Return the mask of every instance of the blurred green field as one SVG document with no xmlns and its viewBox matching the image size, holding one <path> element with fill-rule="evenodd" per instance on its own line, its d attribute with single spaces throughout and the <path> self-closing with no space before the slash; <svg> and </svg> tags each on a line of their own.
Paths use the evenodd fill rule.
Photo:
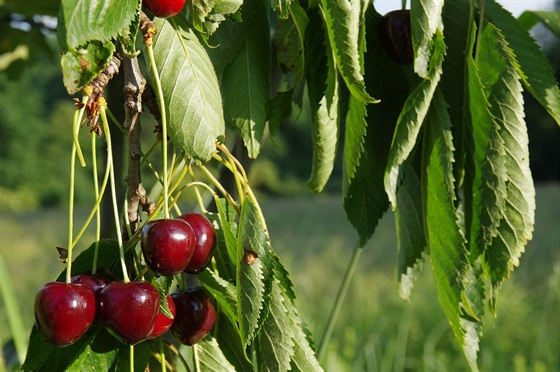
<svg viewBox="0 0 560 372">
<path fill-rule="evenodd" d="M 374 237 L 367 246 L 330 342 L 324 366 L 326 371 L 462 371 L 467 368 L 438 303 L 430 270 L 427 266 L 416 284 L 409 303 L 398 297 L 396 268 L 397 256 L 393 217 L 389 212 L 381 221 Z M 535 235 L 521 260 L 521 264 L 499 294 L 497 307 L 498 317 L 487 319 L 480 347 L 479 362 L 482 371 L 560 371 L 560 184 L 538 185 Z M 317 197 L 285 198 L 262 198 L 261 203 L 268 223 L 273 245 L 289 270 L 295 283 L 300 314 L 318 342 L 323 332 L 334 300 L 357 238 L 345 217 L 340 197 L 325 195 Z M 63 267 L 57 258 L 56 245 L 65 245 L 67 217 L 65 210 L 45 210 L 21 215 L 0 214 L 0 253 L 6 260 L 26 330 L 33 324 L 33 297 L 42 284 L 56 277 Z M 0 342 L 4 345 L 10 338 L 4 306 L 0 301 Z M 9 359 L 10 355 L 10 347 L 4 347 L 4 357 Z M 92 239 L 86 235 L 83 249 Z"/>
</svg>

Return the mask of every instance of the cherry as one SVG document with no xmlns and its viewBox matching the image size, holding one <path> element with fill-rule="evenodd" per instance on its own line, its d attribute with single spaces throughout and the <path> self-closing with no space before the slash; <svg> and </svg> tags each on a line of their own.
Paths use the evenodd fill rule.
<svg viewBox="0 0 560 372">
<path fill-rule="evenodd" d="M 410 10 L 403 9 L 389 12 L 390 13 L 385 14 L 379 26 L 379 32 L 381 43 L 387 54 L 393 61 L 399 64 L 404 65 L 412 63 L 414 56 L 412 44 L 410 14 Z"/>
<path fill-rule="evenodd" d="M 179 218 L 187 222 L 193 228 L 196 238 L 196 243 L 193 256 L 184 271 L 191 274 L 196 274 L 205 268 L 210 261 L 214 250 L 216 246 L 216 234 L 210 221 L 203 214 L 197 213 L 188 213 L 180 216 Z"/>
<path fill-rule="evenodd" d="M 197 287 L 184 292 L 177 292 L 172 294 L 173 299 L 176 307 L 176 313 L 174 322 L 171 328 L 173 334 L 180 342 L 186 345 L 193 345 L 205 337 L 212 329 L 216 320 L 216 311 L 209 298 L 202 288 Z"/>
<path fill-rule="evenodd" d="M 161 219 L 146 223 L 142 230 L 142 238 L 141 245 L 145 260 L 149 267 L 158 274 L 170 276 L 180 272 L 184 270 L 192 257 L 194 252 L 196 241 L 196 236 L 191 226 L 182 219 Z"/>
<path fill-rule="evenodd" d="M 187 0 L 143 0 L 143 6 L 146 8 L 157 17 L 164 18 L 170 17 L 175 15 L 179 13 L 183 8 Z"/>
<path fill-rule="evenodd" d="M 153 330 L 148 338 L 151 339 L 158 337 L 166 332 L 172 326 L 176 312 L 175 304 L 171 295 L 167 295 L 166 298 L 168 307 L 170 311 L 174 318 L 169 318 L 160 311 L 158 313 L 155 320 L 155 324 Z"/>
<path fill-rule="evenodd" d="M 159 295 L 156 289 L 151 283 L 142 281 L 126 282 L 113 282 L 106 285 L 101 291 L 99 295 L 99 306 L 98 311 L 100 319 L 113 331 L 127 343 L 134 344 L 146 339 L 152 332 L 159 309 Z"/>
<path fill-rule="evenodd" d="M 77 283 L 82 284 L 90 288 L 96 295 L 110 282 L 115 281 L 110 275 L 104 274 L 79 274 L 72 276 L 71 283 Z"/>
<path fill-rule="evenodd" d="M 81 284 L 60 282 L 51 282 L 44 285 L 35 296 L 35 317 L 40 335 L 47 341 L 58 346 L 63 346 L 70 345 L 81 337 L 89 328 L 95 319 L 96 309 L 96 302 L 94 292 L 89 288 Z"/>
</svg>

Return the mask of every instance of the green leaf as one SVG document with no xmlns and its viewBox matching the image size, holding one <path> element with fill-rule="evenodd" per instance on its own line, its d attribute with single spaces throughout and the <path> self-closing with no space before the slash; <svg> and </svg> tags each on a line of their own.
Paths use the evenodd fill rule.
<svg viewBox="0 0 560 372">
<path fill-rule="evenodd" d="M 293 331 L 294 324 L 290 321 L 288 308 L 285 303 L 279 283 L 275 280 L 272 284 L 271 300 L 269 306 L 269 313 L 262 327 L 259 339 L 259 347 L 260 357 L 262 361 L 262 371 L 289 371 L 291 358 L 294 352 Z"/>
<path fill-rule="evenodd" d="M 223 234 L 225 245 L 230 262 L 237 262 L 237 251 L 238 241 L 235 232 L 237 231 L 236 212 L 230 203 L 224 198 L 215 198 L 215 202 L 218 212 L 221 230 Z M 218 251 L 221 246 L 222 241 L 218 241 Z"/>
<path fill-rule="evenodd" d="M 499 127 L 490 111 L 490 106 L 485 90 L 485 86 L 492 89 L 493 81 L 482 80 L 478 73 L 478 65 L 489 72 L 490 68 L 485 68 L 496 63 L 503 66 L 503 61 L 499 60 L 499 54 L 482 52 L 477 60 L 477 66 L 471 56 L 468 60 L 468 86 L 469 92 L 470 124 L 467 128 L 470 133 L 470 140 L 468 144 L 469 154 L 469 159 L 465 177 L 466 225 L 469 238 L 469 250 L 476 258 L 487 247 L 496 235 L 501 213 L 505 203 L 506 171 L 504 158 L 505 152 L 503 140 L 499 136 Z M 481 48 L 489 48 L 493 50 L 498 46 L 492 41 L 490 45 L 481 44 Z"/>
<path fill-rule="evenodd" d="M 168 133 L 175 146 L 189 157 L 208 162 L 215 150 L 215 142 L 218 137 L 224 136 L 225 130 L 221 98 L 217 77 L 206 51 L 191 28 L 186 25 L 186 20 L 177 16 L 170 20 L 156 19 L 156 25 L 159 31 L 154 39 L 154 55 L 162 86 L 165 104 L 169 112 L 168 119 Z"/>
<path fill-rule="evenodd" d="M 219 331 L 219 345 L 224 355 L 230 363 L 234 365 L 236 371 L 242 371 L 253 372 L 254 369 L 249 360 L 246 353 L 246 350 L 241 339 L 239 329 L 226 319 L 222 317 L 219 317 L 216 327 Z"/>
<path fill-rule="evenodd" d="M 61 3 L 59 22 L 63 20 L 64 37 L 67 45 L 61 45 L 69 50 L 74 51 L 80 47 L 84 46 L 91 41 L 97 41 L 105 43 L 122 35 L 126 35 L 129 31 L 129 27 L 137 15 L 138 9 L 138 1 L 132 1 L 110 0 L 99 1 L 77 0 L 62 0 Z"/>
<path fill-rule="evenodd" d="M 402 170 L 403 178 L 396 195 L 398 208 L 395 211 L 395 220 L 397 239 L 397 243 L 399 254 L 398 266 L 399 282 L 399 293 L 402 298 L 409 299 L 417 275 L 421 272 L 423 265 L 425 252 L 427 247 L 426 243 L 425 228 L 424 224 L 420 175 L 420 169 L 416 166 L 418 155 L 415 157 L 414 162 L 407 162 L 403 165 Z"/>
<path fill-rule="evenodd" d="M 174 315 L 172 314 L 167 301 L 167 295 L 169 291 L 174 280 L 173 276 L 162 276 L 158 278 L 154 277 L 151 281 L 152 285 L 156 288 L 159 296 L 159 311 L 165 316 L 173 320 Z"/>
<path fill-rule="evenodd" d="M 115 265 L 119 260 L 119 248 L 117 240 L 103 239 L 98 242 L 98 249 L 97 266 L 98 270 L 103 269 L 113 273 L 114 277 L 122 277 L 122 273 L 120 270 L 117 272 L 112 272 Z M 72 263 L 72 275 L 76 275 L 82 273 L 91 273 L 92 269 L 93 259 L 95 252 L 95 247 L 96 243 L 94 241 L 88 248 L 83 251 L 76 257 L 74 259 Z M 57 277 L 56 281 L 65 281 L 66 277 L 66 268 Z"/>
<path fill-rule="evenodd" d="M 25 361 L 22 366 L 22 371 L 29 371 L 38 372 L 43 371 L 47 372 L 56 371 L 62 371 L 67 369 L 84 351 L 95 335 L 97 329 L 93 327 L 74 343 L 65 347 L 58 347 L 46 342 L 40 335 L 36 325 L 34 325 L 31 332 Z"/>
<path fill-rule="evenodd" d="M 232 123 L 240 132 L 250 157 L 254 159 L 258 156 L 266 123 L 269 113 L 269 93 L 270 89 L 269 74 L 270 55 L 269 50 L 269 28 L 267 14 L 263 2 L 256 0 L 246 0 L 242 7 L 243 26 L 237 35 L 244 43 L 239 52 L 225 70 L 222 79 L 222 83 L 224 102 L 224 113 L 227 121 Z"/>
<path fill-rule="evenodd" d="M 423 78 L 428 78 L 432 49 L 432 41 L 437 29 L 442 31 L 442 12 L 444 0 L 420 0 L 418 1 L 412 1 L 410 14 L 411 22 L 412 40 L 414 52 L 414 68 L 416 73 Z"/>
<path fill-rule="evenodd" d="M 467 266 L 467 251 L 465 247 L 465 239 L 459 226 L 457 212 L 455 205 L 456 199 L 453 175 L 453 145 L 451 135 L 451 123 L 446 108 L 446 104 L 441 93 L 437 92 L 434 97 L 427 117 L 424 135 L 423 158 L 423 171 L 422 188 L 424 211 L 424 222 L 430 254 L 430 259 L 438 294 L 439 301 L 447 317 L 455 336 L 463 348 L 470 366 L 476 370 L 476 354 L 478 338 L 470 339 L 466 337 L 462 324 L 462 301 L 463 289 L 462 278 Z"/>
<path fill-rule="evenodd" d="M 201 33 L 206 37 L 213 34 L 219 27 L 222 21 L 226 20 L 226 16 L 236 13 L 239 9 L 243 2 L 242 0 L 197 0 L 187 2 L 189 9 L 190 18 L 195 29 Z"/>
<path fill-rule="evenodd" d="M 467 0 L 447 1 L 443 9 L 444 37 L 446 45 L 446 55 L 443 64 L 443 70 L 440 84 L 446 100 L 449 106 L 448 111 L 453 124 L 453 138 L 457 156 L 455 160 L 455 174 L 457 190 L 463 181 L 464 167 L 464 157 L 465 149 L 464 128 L 468 119 L 469 108 L 466 97 L 467 93 L 466 56 L 472 53 L 472 45 L 468 45 L 471 28 L 474 24 L 469 16 L 469 4 Z"/>
<path fill-rule="evenodd" d="M 209 38 L 206 46 L 207 52 L 213 64 L 217 74 L 220 79 L 226 67 L 233 61 L 240 51 L 244 44 L 244 40 L 238 36 L 243 32 L 243 23 L 228 19 L 226 21 L 222 22 L 217 31 Z"/>
<path fill-rule="evenodd" d="M 274 39 L 276 50 L 276 62 L 284 74 L 288 74 L 288 89 L 294 89 L 299 86 L 304 76 L 305 58 L 304 41 L 308 19 L 304 9 L 295 1 L 290 7 L 290 16 L 285 19 L 280 19 Z"/>
<path fill-rule="evenodd" d="M 338 141 L 339 122 L 338 117 L 338 80 L 332 52 L 325 36 L 322 19 L 317 9 L 310 10 L 310 20 L 306 36 L 305 58 L 309 103 L 311 112 L 313 148 L 312 173 L 306 185 L 315 193 L 321 192 L 331 175 L 334 165 Z"/>
<path fill-rule="evenodd" d="M 531 30 L 536 24 L 540 22 L 546 27 L 560 40 L 560 12 L 556 11 L 525 11 L 519 16 L 517 20 L 522 28 L 526 31 Z"/>
<path fill-rule="evenodd" d="M 498 134 L 504 147 L 503 155 L 505 178 L 505 205 L 500 209 L 499 222 L 496 235 L 485 252 L 493 285 L 498 286 L 519 263 L 519 259 L 532 235 L 535 216 L 535 191 L 529 164 L 528 136 L 524 118 L 522 88 L 515 55 L 500 32 L 490 24 L 483 32 L 482 41 L 485 45 L 494 46 L 494 48 L 481 48 L 479 70 L 486 89 L 491 112 L 498 126 Z"/>
<path fill-rule="evenodd" d="M 383 178 L 393 134 L 398 117 L 408 93 L 408 84 L 405 71 L 401 66 L 391 62 L 383 51 L 377 31 L 381 17 L 372 6 L 367 12 L 365 20 L 367 48 L 364 58 L 365 64 L 365 80 L 368 88 L 375 96 L 381 98 L 379 103 L 365 107 L 352 96 L 350 99 L 345 137 L 345 172 L 344 207 L 349 220 L 360 236 L 360 244 L 364 246 L 374 232 L 378 221 L 388 207 L 387 195 L 384 191 Z M 365 133 L 365 138 L 360 138 L 359 131 L 354 129 L 361 125 Z M 353 164 L 357 167 L 353 173 L 347 168 Z M 383 75 L 383 80 L 377 77 Z"/>
<path fill-rule="evenodd" d="M 237 286 L 238 317 L 240 321 L 241 336 L 245 346 L 251 343 L 266 316 L 268 309 L 268 304 L 273 278 L 274 263 L 271 259 L 272 252 L 266 225 L 258 205 L 249 197 L 245 197 L 239 222 L 238 235 L 237 271 Z"/>
<path fill-rule="evenodd" d="M 66 87 L 68 94 L 72 95 L 78 92 L 97 77 L 104 69 L 112 58 L 115 51 L 115 46 L 111 41 L 104 43 L 97 41 L 92 41 L 79 51 L 67 51 L 62 55 L 61 62 L 64 86 Z"/>
<path fill-rule="evenodd" d="M 235 367 L 230 363 L 224 355 L 216 339 L 211 336 L 207 336 L 206 338 L 193 346 L 196 350 L 198 354 L 199 367 L 198 371 L 236 371 Z"/>
<path fill-rule="evenodd" d="M 218 275 L 207 269 L 198 274 L 197 277 L 200 282 L 216 301 L 218 304 L 220 309 L 227 317 L 230 321 L 232 325 L 237 325 L 238 321 L 237 306 L 237 292 L 235 286 L 231 283 L 218 276 Z"/>
<path fill-rule="evenodd" d="M 354 97 L 361 102 L 368 103 L 372 103 L 376 101 L 370 96 L 366 90 L 364 82 L 363 73 L 360 64 L 362 58 L 359 51 L 360 39 L 360 25 L 363 21 L 363 16 L 362 1 L 338 0 L 321 0 L 321 5 L 323 9 L 330 43 L 335 55 L 336 64 L 348 88 Z"/>
<path fill-rule="evenodd" d="M 442 63 L 445 52 L 445 44 L 443 40 L 443 35 L 438 30 L 434 39 L 433 48 L 428 75 L 427 79 L 423 80 L 413 89 L 405 103 L 398 120 L 385 171 L 384 182 L 386 192 L 394 210 L 396 207 L 396 193 L 399 176 L 399 167 L 408 157 L 415 145 L 423 122 L 430 106 L 432 98 L 440 80 L 442 69 Z"/>
<path fill-rule="evenodd" d="M 533 38 L 526 32 L 512 15 L 493 0 L 486 1 L 485 15 L 495 26 L 501 30 L 517 58 L 519 63 L 516 67 L 517 72 L 520 76 L 524 85 L 531 93 L 545 108 L 556 122 L 560 125 L 560 89 L 553 71 L 546 57 L 535 42 Z"/>
</svg>

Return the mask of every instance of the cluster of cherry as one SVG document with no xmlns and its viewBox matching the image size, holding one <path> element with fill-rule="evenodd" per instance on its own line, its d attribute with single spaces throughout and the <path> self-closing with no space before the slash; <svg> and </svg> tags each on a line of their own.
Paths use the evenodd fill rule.
<svg viewBox="0 0 560 372">
<path fill-rule="evenodd" d="M 216 311 L 210 299 L 201 287 L 197 287 L 167 295 L 166 299 L 169 310 L 174 318 L 169 318 L 161 311 L 159 294 L 154 285 L 146 281 L 118 281 L 109 275 L 78 274 L 72 277 L 70 283 L 62 282 L 49 282 L 35 296 L 35 317 L 39 332 L 44 339 L 57 346 L 66 346 L 78 340 L 90 327 L 97 317 L 115 335 L 125 343 L 135 344 L 144 340 L 159 337 L 170 329 L 174 336 L 183 344 L 192 345 L 206 336 L 212 329 L 216 320 Z M 216 235 L 211 223 L 204 215 L 197 213 L 188 213 L 174 219 L 162 219 L 148 222 L 143 228 L 141 246 L 146 263 L 156 274 L 168 276 L 184 272 L 195 275 L 205 268 L 211 259 L 216 243 Z"/>
</svg>

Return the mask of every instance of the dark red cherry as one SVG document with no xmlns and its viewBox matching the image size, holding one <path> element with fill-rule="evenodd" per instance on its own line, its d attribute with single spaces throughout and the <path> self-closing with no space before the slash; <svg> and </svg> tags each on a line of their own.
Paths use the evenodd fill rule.
<svg viewBox="0 0 560 372">
<path fill-rule="evenodd" d="M 173 299 L 176 307 L 176 313 L 174 322 L 171 328 L 173 335 L 182 343 L 186 345 L 193 345 L 205 337 L 212 329 L 216 320 L 216 311 L 209 298 L 202 288 L 196 288 L 183 292 L 177 292 L 172 294 Z"/>
<path fill-rule="evenodd" d="M 409 64 L 413 62 L 414 54 L 412 43 L 412 38 L 410 16 L 410 10 L 397 10 L 388 13 L 384 16 L 379 26 L 379 34 L 381 43 L 388 56 L 396 63 L 404 65 Z"/>
<path fill-rule="evenodd" d="M 179 13 L 183 8 L 187 0 L 143 0 L 143 6 L 156 16 L 161 18 L 165 18 L 173 16 Z"/>
<path fill-rule="evenodd" d="M 158 311 L 155 322 L 154 328 L 152 332 L 148 338 L 152 339 L 160 336 L 169 330 L 173 323 L 176 312 L 176 307 L 171 295 L 167 295 L 166 298 L 168 307 L 170 311 L 174 318 L 169 318 L 160 311 Z"/>
<path fill-rule="evenodd" d="M 187 222 L 192 228 L 196 237 L 196 243 L 193 256 L 184 271 L 188 273 L 195 274 L 203 270 L 211 260 L 213 252 L 216 246 L 216 235 L 211 222 L 203 214 L 197 213 L 188 213 L 180 216 L 179 218 Z"/>
<path fill-rule="evenodd" d="M 101 291 L 99 295 L 99 307 L 98 311 L 99 317 L 108 327 L 126 342 L 130 344 L 134 344 L 146 339 L 152 333 L 159 308 L 159 296 L 157 290 L 151 283 L 142 281 L 134 281 L 129 283 L 119 282 L 113 282 L 106 285 Z"/>
<path fill-rule="evenodd" d="M 142 230 L 142 238 L 141 245 L 143 254 L 147 264 L 154 271 L 159 274 L 168 276 L 181 272 L 185 269 L 194 253 L 196 241 L 196 236 L 191 226 L 182 219 L 161 219 L 146 223 Z"/>
<path fill-rule="evenodd" d="M 89 328 L 95 319 L 96 309 L 96 302 L 94 293 L 91 289 L 83 285 L 75 283 L 55 282 L 51 282 L 44 285 L 35 296 L 35 317 L 40 335 L 47 341 L 58 346 L 63 346 L 70 345 L 81 337 Z"/>
<path fill-rule="evenodd" d="M 97 295 L 106 285 L 115 280 L 110 275 L 106 274 L 79 274 L 72 276 L 71 283 L 77 283 L 82 284 L 88 287 Z"/>
</svg>

